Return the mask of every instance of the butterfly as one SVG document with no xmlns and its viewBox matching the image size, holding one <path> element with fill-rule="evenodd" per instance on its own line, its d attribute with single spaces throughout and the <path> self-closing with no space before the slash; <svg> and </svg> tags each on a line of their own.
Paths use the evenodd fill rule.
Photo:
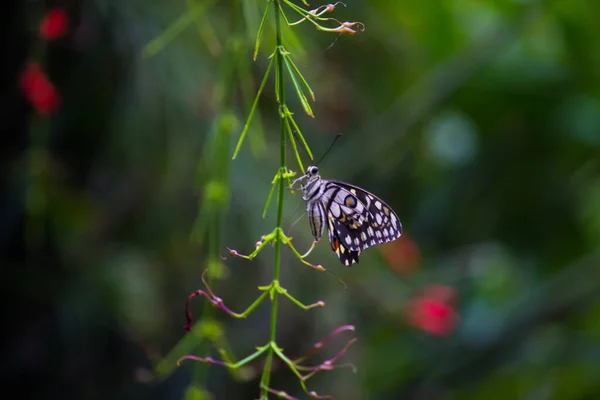
<svg viewBox="0 0 600 400">
<path fill-rule="evenodd" d="M 309 166 L 306 170 L 304 175 L 298 178 L 293 182 L 292 187 L 297 181 L 301 181 L 302 198 L 306 201 L 308 216 L 314 242 L 309 252 L 315 247 L 322 235 L 325 224 L 327 224 L 329 240 L 332 249 L 338 257 L 343 265 L 348 266 L 358 263 L 360 252 L 373 245 L 394 241 L 402 235 L 402 225 L 396 213 L 385 203 L 379 198 L 363 189 L 340 181 L 328 180 L 320 178 L 318 166 Z"/>
</svg>

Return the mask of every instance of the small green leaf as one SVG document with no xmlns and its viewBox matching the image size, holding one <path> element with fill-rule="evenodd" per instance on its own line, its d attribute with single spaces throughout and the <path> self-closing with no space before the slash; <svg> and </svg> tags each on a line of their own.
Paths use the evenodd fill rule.
<svg viewBox="0 0 600 400">
<path fill-rule="evenodd" d="M 299 127 L 290 112 L 289 118 L 296 132 L 304 146 L 311 160 L 314 160 L 314 157 Z"/>
<path fill-rule="evenodd" d="M 297 80 L 294 72 L 288 60 L 284 55 L 280 53 L 280 57 L 282 57 L 285 63 L 289 73 L 297 94 L 302 105 L 306 113 L 310 116 L 314 118 L 314 115 L 311 108 L 307 98 L 304 93 Z"/>
<path fill-rule="evenodd" d="M 274 181 L 273 183 L 264 208 L 263 215 L 263 219 L 266 218 L 266 214 L 271 201 L 275 190 L 276 183 Z"/>
<path fill-rule="evenodd" d="M 196 6 L 190 8 L 184 13 L 174 22 L 170 25 L 157 37 L 149 42 L 143 49 L 143 57 L 149 57 L 154 56 L 174 39 L 189 25 L 205 12 L 205 8 L 204 4 Z"/>
<path fill-rule="evenodd" d="M 280 91 L 280 83 L 281 85 L 280 78 L 280 74 L 278 66 L 276 67 L 275 78 L 275 95 L 277 103 L 280 103 L 280 99 L 279 95 Z M 279 57 L 279 54 L 276 56 Z"/>
<path fill-rule="evenodd" d="M 244 139 L 249 127 L 258 103 L 258 101 L 263 90 L 270 72 L 272 66 L 274 61 L 274 57 L 272 57 L 270 62 L 264 75 L 263 79 L 255 97 L 254 102 L 250 111 L 242 132 L 236 146 L 232 159 L 236 158 Z"/>
<path fill-rule="evenodd" d="M 254 91 L 254 78 L 252 74 L 250 64 L 245 57 L 240 57 L 238 64 L 238 68 L 240 87 L 242 94 L 244 105 L 249 105 L 253 103 Z M 254 128 L 252 133 L 249 138 L 251 150 L 254 155 L 261 155 L 266 149 L 266 143 L 264 135 L 264 130 L 260 114 L 260 110 L 255 110 Z"/>
<path fill-rule="evenodd" d="M 256 61 L 257 56 L 260 44 L 260 41 L 264 27 L 265 22 L 270 8 L 271 2 L 272 1 L 268 0 L 267 5 L 261 20 L 257 34 L 255 45 L 254 53 L 253 56 L 253 60 Z"/>
<path fill-rule="evenodd" d="M 297 160 L 300 170 L 304 171 L 305 170 L 301 160 L 300 154 L 299 154 L 296 143 L 294 134 L 293 134 L 291 126 L 289 121 L 287 117 L 284 117 L 284 122 L 289 135 L 290 141 L 292 148 Z"/>
<path fill-rule="evenodd" d="M 289 55 L 290 54 L 286 54 L 285 57 L 289 62 L 296 73 L 310 94 L 313 101 L 316 101 L 315 96 L 310 86 L 302 74 Z"/>
<path fill-rule="evenodd" d="M 220 55 L 222 51 L 222 46 L 213 27 L 210 17 L 205 14 L 196 18 L 196 24 L 200 38 L 203 40 L 211 54 L 216 57 Z M 204 0 L 187 0 L 188 9 L 195 7 L 204 7 L 205 9 L 215 1 L 213 0 L 208 1 Z"/>
</svg>

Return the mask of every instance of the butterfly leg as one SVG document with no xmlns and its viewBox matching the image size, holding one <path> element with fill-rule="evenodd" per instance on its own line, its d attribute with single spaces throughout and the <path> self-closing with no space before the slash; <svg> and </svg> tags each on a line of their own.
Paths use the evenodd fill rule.
<svg viewBox="0 0 600 400">
<path fill-rule="evenodd" d="M 306 253 L 305 254 L 300 256 L 301 259 L 303 259 L 309 255 L 316 246 L 318 243 L 317 241 L 313 241 L 313 243 Z"/>
</svg>

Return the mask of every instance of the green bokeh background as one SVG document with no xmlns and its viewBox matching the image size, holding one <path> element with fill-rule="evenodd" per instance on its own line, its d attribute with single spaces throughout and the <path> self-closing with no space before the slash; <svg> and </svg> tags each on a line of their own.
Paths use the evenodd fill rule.
<svg viewBox="0 0 600 400">
<path fill-rule="evenodd" d="M 283 250 L 281 284 L 305 304 L 323 300 L 328 307 L 305 312 L 282 299 L 278 321 L 278 342 L 292 358 L 340 325 L 355 324 L 358 341 L 343 358 L 357 365 L 357 374 L 345 369 L 319 375 L 308 386 L 341 399 L 594 399 L 600 396 L 600 4 L 590 0 L 444 0 L 350 1 L 333 12 L 337 20 L 364 22 L 364 33 L 340 36 L 317 31 L 307 22 L 285 32 L 287 48 L 315 92 L 314 119 L 304 115 L 290 82 L 286 82 L 291 109 L 316 157 L 322 155 L 339 131 L 343 136 L 319 166 L 324 177 L 353 183 L 382 197 L 400 215 L 406 236 L 419 248 L 409 268 L 392 268 L 380 248 L 365 251 L 358 266 L 343 268 L 324 240 L 309 258 L 335 274 L 320 274 L 303 266 L 288 249 Z M 23 45 L 6 64 L 14 70 L 12 86 L 27 59 L 42 60 L 63 97 L 60 113 L 48 119 L 29 112 L 22 136 L 6 143 L 6 200 L 2 212 L 3 282 L 8 320 L 2 379 L 31 398 L 187 398 L 242 399 L 256 398 L 261 365 L 255 362 L 238 374 L 188 361 L 179 368 L 173 362 L 183 354 L 219 356 L 207 339 L 217 339 L 240 359 L 268 341 L 270 310 L 266 302 L 246 320 L 234 320 L 194 300 L 192 306 L 198 321 L 206 321 L 204 337 L 183 333 L 185 299 L 201 285 L 200 275 L 210 263 L 218 273 L 213 278 L 214 289 L 232 310 L 243 311 L 258 295 L 256 287 L 271 282 L 274 253 L 269 246 L 252 262 L 229 257 L 226 247 L 249 253 L 257 240 L 275 226 L 275 203 L 264 220 L 261 214 L 279 163 L 279 125 L 273 79 L 269 80 L 238 159 L 230 160 L 274 46 L 272 18 L 268 19 L 257 62 L 251 61 L 255 38 L 265 1 L 140 1 L 79 0 L 63 2 L 73 22 L 66 37 L 48 44 L 36 38 L 36 22 L 46 9 L 42 3 L 15 6 L 11 42 Z M 406 323 L 406 302 L 434 283 L 455 289 L 459 323 L 451 335 L 436 338 Z M 284 227 L 301 251 L 311 246 L 310 230 L 299 195 L 285 194 Z M 271 385 L 302 397 L 297 380 L 281 365 L 276 365 Z M 349 337 L 340 335 L 323 353 L 332 357 Z M 288 167 L 298 170 L 290 149 Z"/>
</svg>

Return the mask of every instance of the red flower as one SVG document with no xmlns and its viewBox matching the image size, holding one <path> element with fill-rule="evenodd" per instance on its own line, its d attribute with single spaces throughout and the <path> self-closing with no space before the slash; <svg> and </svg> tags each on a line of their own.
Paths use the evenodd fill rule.
<svg viewBox="0 0 600 400">
<path fill-rule="evenodd" d="M 412 299 L 407 306 L 406 313 L 408 323 L 424 331 L 436 336 L 446 336 L 453 332 L 456 327 L 458 320 L 458 316 L 453 306 L 455 294 L 452 288 L 440 285 L 431 285 L 423 291 L 421 295 Z"/>
<path fill-rule="evenodd" d="M 60 37 L 64 35 L 67 29 L 68 25 L 68 17 L 66 11 L 62 8 L 57 7 L 53 9 L 46 14 L 42 20 L 40 24 L 40 35 L 43 39 L 52 40 Z"/>
<path fill-rule="evenodd" d="M 40 65 L 36 63 L 30 63 L 21 74 L 20 83 L 20 87 L 30 104 L 39 112 L 44 115 L 49 115 L 54 113 L 59 109 L 60 103 L 60 95 L 54 85 L 48 79 L 45 73 Z"/>
</svg>

